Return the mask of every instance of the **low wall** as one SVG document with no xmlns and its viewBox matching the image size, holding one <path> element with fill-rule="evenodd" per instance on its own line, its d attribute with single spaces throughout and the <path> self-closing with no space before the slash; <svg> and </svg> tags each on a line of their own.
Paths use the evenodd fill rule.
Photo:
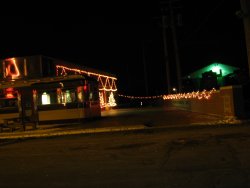
<svg viewBox="0 0 250 188">
<path fill-rule="evenodd" d="M 217 90 L 212 93 L 210 98 L 208 99 L 203 98 L 203 99 L 194 98 L 186 99 L 185 98 L 181 99 L 166 99 L 165 102 L 167 106 L 175 107 L 195 112 L 199 112 L 203 113 L 212 114 L 223 116 L 227 116 L 240 118 L 244 118 L 245 116 L 244 108 L 244 104 L 242 92 L 242 87 L 240 86 L 227 86 L 225 87 L 221 87 L 220 90 Z"/>
</svg>

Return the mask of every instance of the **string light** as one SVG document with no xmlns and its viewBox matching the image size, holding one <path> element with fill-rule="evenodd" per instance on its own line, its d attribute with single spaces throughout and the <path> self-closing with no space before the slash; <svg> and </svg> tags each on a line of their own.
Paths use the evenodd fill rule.
<svg viewBox="0 0 250 188">
<path fill-rule="evenodd" d="M 111 92 L 109 98 L 108 106 L 112 107 L 117 106 L 116 102 L 114 98 L 113 92 Z"/>
<path fill-rule="evenodd" d="M 104 97 L 102 92 L 99 92 L 100 104 L 101 108 L 104 108 L 105 106 Z"/>
<path fill-rule="evenodd" d="M 66 75 L 68 74 L 67 71 L 69 72 L 73 72 L 79 74 L 84 74 L 89 76 L 93 76 L 97 77 L 98 82 L 101 83 L 102 88 L 99 88 L 99 90 L 104 91 L 113 91 L 111 92 L 117 91 L 116 83 L 114 82 L 118 79 L 116 77 L 108 76 L 103 74 L 99 74 L 92 72 L 81 69 L 71 68 L 64 66 L 60 65 L 56 65 L 56 72 L 57 76 L 60 75 Z M 60 74 L 59 72 L 60 70 Z"/>
<path fill-rule="evenodd" d="M 58 76 L 62 75 L 60 76 L 68 75 L 68 73 L 72 72 L 76 74 L 84 74 L 88 76 L 91 76 L 96 77 L 96 78 L 99 83 L 99 96 L 101 101 L 100 102 L 101 108 L 107 107 L 110 106 L 110 107 L 115 106 L 117 105 L 114 98 L 113 93 L 117 91 L 116 83 L 114 82 L 118 79 L 115 77 L 109 76 L 102 74 L 100 74 L 81 69 L 73 68 L 68 67 L 60 65 L 56 65 L 56 75 Z M 105 102 L 104 95 L 105 92 L 111 92 L 110 96 L 109 97 L 109 103 Z M 103 91 L 104 93 L 102 93 Z"/>
<path fill-rule="evenodd" d="M 161 98 L 165 100 L 183 99 L 197 99 L 202 100 L 200 99 L 205 99 L 207 100 L 211 98 L 212 94 L 214 94 L 216 91 L 217 90 L 213 88 L 212 90 L 208 91 L 206 90 L 194 92 L 184 93 L 173 94 L 165 95 L 147 96 L 130 96 L 126 95 L 118 94 L 119 97 L 122 97 L 132 99 L 157 99 Z"/>
<path fill-rule="evenodd" d="M 164 95 L 150 96 L 130 96 L 126 95 L 118 94 L 119 97 L 122 97 L 132 99 L 153 99 L 162 98 L 163 96 Z"/>
<path fill-rule="evenodd" d="M 207 100 L 211 98 L 212 94 L 213 94 L 217 91 L 213 88 L 212 90 L 208 91 L 206 90 L 194 92 L 186 93 L 173 94 L 165 95 L 163 97 L 164 100 L 168 100 L 181 99 L 196 99 L 200 100 L 203 99 L 207 99 Z"/>
</svg>

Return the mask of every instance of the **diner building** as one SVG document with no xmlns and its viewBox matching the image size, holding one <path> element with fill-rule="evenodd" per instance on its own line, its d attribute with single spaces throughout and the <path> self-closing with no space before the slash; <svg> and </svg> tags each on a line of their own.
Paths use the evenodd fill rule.
<svg viewBox="0 0 250 188">
<path fill-rule="evenodd" d="M 100 116 L 101 108 L 116 106 L 115 97 L 117 90 L 116 84 L 117 78 L 112 74 L 72 63 L 62 60 L 40 55 L 35 56 L 15 57 L 0 60 L 0 124 L 4 122 L 5 119 L 18 118 L 25 122 L 25 117 L 28 117 L 37 123 L 44 121 L 79 119 L 90 117 L 96 117 Z M 51 113 L 55 114 L 51 117 Z"/>
</svg>

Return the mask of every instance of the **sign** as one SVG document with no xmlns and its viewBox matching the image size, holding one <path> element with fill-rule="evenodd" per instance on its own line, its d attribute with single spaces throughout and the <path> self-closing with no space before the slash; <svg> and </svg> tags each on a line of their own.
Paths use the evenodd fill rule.
<svg viewBox="0 0 250 188">
<path fill-rule="evenodd" d="M 18 66 L 17 66 L 15 58 L 9 58 L 11 59 L 6 59 L 4 62 L 5 74 L 5 78 L 8 78 L 14 80 L 12 79 L 16 79 L 20 76 L 20 72 Z"/>
</svg>

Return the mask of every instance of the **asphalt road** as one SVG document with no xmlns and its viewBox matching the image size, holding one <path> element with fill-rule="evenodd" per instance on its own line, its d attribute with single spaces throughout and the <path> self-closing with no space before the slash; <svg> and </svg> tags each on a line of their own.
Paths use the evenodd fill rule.
<svg viewBox="0 0 250 188">
<path fill-rule="evenodd" d="M 250 128 L 246 123 L 245 125 L 211 126 L 204 128 L 183 129 L 179 130 L 175 129 L 167 129 L 160 131 L 124 132 L 67 136 L 35 139 L 11 140 L 0 145 L 0 187 L 7 188 L 24 187 L 28 188 L 51 187 L 121 187 L 144 187 L 151 188 L 186 187 L 195 188 L 200 187 L 204 188 L 217 187 L 250 187 Z M 135 115 L 135 119 L 139 118 Z"/>
<path fill-rule="evenodd" d="M 237 123 L 238 120 L 232 119 L 233 120 L 226 118 L 226 119 L 219 116 L 191 112 L 187 111 L 179 110 L 173 108 L 159 107 L 147 107 L 143 108 L 117 109 L 113 109 L 106 111 L 102 111 L 102 118 L 94 119 L 90 121 L 83 121 L 77 120 L 71 123 L 60 122 L 59 124 L 39 125 L 35 131 L 31 125 L 26 127 L 26 131 L 24 131 L 17 129 L 13 132 L 8 128 L 4 128 L 2 133 L 0 133 L 0 145 L 3 139 L 9 139 L 26 137 L 44 137 L 56 135 L 80 134 L 89 133 L 103 132 L 116 131 L 120 131 L 150 128 L 162 128 L 166 127 L 168 128 L 172 127 L 172 128 L 196 126 L 209 125 L 213 126 L 214 125 L 229 123 Z"/>
</svg>

